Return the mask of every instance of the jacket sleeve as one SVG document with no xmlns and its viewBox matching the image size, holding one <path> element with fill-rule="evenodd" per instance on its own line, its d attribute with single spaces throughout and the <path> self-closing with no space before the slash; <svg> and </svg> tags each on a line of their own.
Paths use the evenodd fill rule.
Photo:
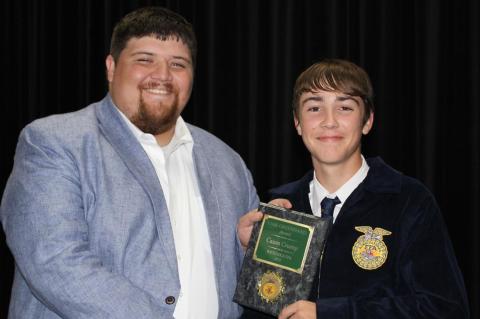
<svg viewBox="0 0 480 319">
<path fill-rule="evenodd" d="M 104 267 L 101 260 L 89 249 L 89 230 L 84 209 L 78 168 L 67 147 L 53 142 L 51 136 L 45 136 L 42 131 L 27 127 L 21 134 L 17 147 L 14 167 L 5 191 L 1 207 L 1 217 L 8 244 L 15 259 L 17 269 L 27 284 L 31 292 L 42 304 L 62 318 L 129 318 L 159 318 L 167 310 L 154 302 L 154 298 L 139 287 L 134 286 L 128 279 L 120 274 L 113 273 Z"/>
<path fill-rule="evenodd" d="M 380 283 L 372 283 L 370 288 L 362 295 L 332 298 L 317 299 L 317 318 L 450 318 L 454 319 L 469 318 L 468 304 L 462 275 L 457 264 L 453 248 L 440 212 L 432 196 L 428 196 L 424 202 L 419 204 L 414 215 L 405 217 L 402 223 L 402 229 L 399 247 L 399 253 L 395 262 L 394 289 L 383 289 Z"/>
<path fill-rule="evenodd" d="M 244 162 L 240 159 L 242 170 L 244 177 L 245 188 L 248 192 L 247 197 L 247 209 L 248 209 L 245 213 L 258 208 L 259 204 L 259 198 L 256 191 L 251 173 L 246 166 Z M 235 231 L 236 236 L 235 241 L 236 239 L 236 246 L 238 265 L 238 269 L 240 269 L 242 264 L 245 252 L 240 242 L 240 239 Z M 240 218 L 243 214 L 238 217 Z"/>
</svg>

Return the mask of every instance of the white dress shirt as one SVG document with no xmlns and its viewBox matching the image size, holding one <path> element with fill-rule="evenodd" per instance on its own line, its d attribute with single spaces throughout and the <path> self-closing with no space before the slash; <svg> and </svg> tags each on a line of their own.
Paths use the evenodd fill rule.
<svg viewBox="0 0 480 319">
<path fill-rule="evenodd" d="M 192 152 L 194 142 L 186 124 L 180 116 L 177 121 L 173 138 L 167 146 L 160 147 L 153 135 L 144 133 L 129 121 L 121 111 L 120 113 L 144 149 L 153 165 L 161 185 L 169 212 L 174 238 L 181 289 L 174 313 L 174 319 L 206 319 L 217 318 L 219 307 L 213 260 L 205 213 L 194 167 Z"/>
<path fill-rule="evenodd" d="M 321 208 L 320 203 L 325 197 L 332 198 L 338 197 L 341 202 L 335 206 L 333 216 L 333 221 L 334 223 L 339 213 L 341 208 L 345 202 L 351 194 L 366 177 L 369 169 L 369 167 L 366 161 L 362 155 L 362 164 L 358 171 L 344 184 L 334 193 L 329 193 L 319 182 L 316 177 L 315 171 L 312 180 L 309 185 L 310 189 L 309 196 L 310 203 L 312 210 L 313 214 L 320 217 L 321 215 Z"/>
</svg>

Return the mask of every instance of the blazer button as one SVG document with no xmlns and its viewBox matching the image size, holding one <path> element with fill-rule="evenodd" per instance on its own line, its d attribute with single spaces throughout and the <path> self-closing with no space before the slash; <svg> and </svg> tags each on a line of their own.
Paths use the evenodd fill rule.
<svg viewBox="0 0 480 319">
<path fill-rule="evenodd" d="M 175 301 L 175 297 L 171 296 L 169 296 L 165 298 L 165 303 L 169 305 L 173 304 Z"/>
</svg>

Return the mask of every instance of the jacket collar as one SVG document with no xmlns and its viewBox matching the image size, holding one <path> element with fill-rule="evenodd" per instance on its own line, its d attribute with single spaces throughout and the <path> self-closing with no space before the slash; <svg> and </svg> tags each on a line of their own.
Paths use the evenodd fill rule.
<svg viewBox="0 0 480 319">
<path fill-rule="evenodd" d="M 366 178 L 359 186 L 357 189 L 362 188 L 366 191 L 374 193 L 399 193 L 401 189 L 401 180 L 402 174 L 397 171 L 388 165 L 379 157 L 366 159 L 370 168 Z M 280 186 L 269 191 L 271 198 L 284 197 L 295 200 L 301 200 L 302 203 L 308 203 L 309 184 L 313 178 L 313 170 L 311 170 L 300 179 L 294 182 Z M 310 205 L 305 205 L 306 207 L 298 207 L 297 210 L 302 210 L 307 212 L 311 212 Z"/>
<path fill-rule="evenodd" d="M 114 149 L 148 195 L 152 203 L 158 234 L 173 274 L 178 274 L 175 247 L 172 241 L 173 236 L 168 210 L 161 186 L 154 168 L 139 142 L 125 122 L 116 108 L 109 94 L 99 103 L 96 112 L 100 129 Z M 215 269 L 221 269 L 222 252 L 221 229 L 221 216 L 219 208 L 217 195 L 213 187 L 212 174 L 207 155 L 204 150 L 205 146 L 202 142 L 201 134 L 195 126 L 186 123 L 194 142 L 192 153 L 200 191 L 205 210 L 214 259 Z"/>
<path fill-rule="evenodd" d="M 380 157 L 371 158 L 366 160 L 370 168 L 369 172 L 365 180 L 365 190 L 375 193 L 399 193 L 401 190 L 401 184 L 402 174 L 394 169 L 390 166 L 385 163 Z"/>
<path fill-rule="evenodd" d="M 177 266 L 175 249 L 172 242 L 173 234 L 168 214 L 163 212 L 167 212 L 167 208 L 162 189 L 154 168 L 140 144 L 118 112 L 109 94 L 97 105 L 96 112 L 100 130 L 132 174 L 138 181 L 150 198 L 154 212 L 154 216 L 158 233 L 165 253 L 173 274 L 177 274 Z"/>
<path fill-rule="evenodd" d="M 367 158 L 368 167 L 370 166 L 367 176 L 363 182 L 365 189 L 374 193 L 396 193 L 400 192 L 402 174 L 388 165 L 379 157 Z M 308 185 L 313 180 L 313 170 L 311 170 L 300 179 L 294 182 L 277 187 L 270 190 L 269 193 L 277 195 L 286 195 L 306 189 L 308 194 L 309 189 Z"/>
</svg>

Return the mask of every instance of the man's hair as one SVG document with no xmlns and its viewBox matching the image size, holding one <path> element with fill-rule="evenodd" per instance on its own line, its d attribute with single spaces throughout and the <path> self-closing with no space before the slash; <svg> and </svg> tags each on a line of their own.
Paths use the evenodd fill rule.
<svg viewBox="0 0 480 319">
<path fill-rule="evenodd" d="M 170 39 L 180 40 L 189 48 L 193 66 L 195 66 L 197 49 L 197 44 L 195 35 L 192 25 L 184 18 L 178 14 L 165 8 L 159 7 L 143 7 L 127 14 L 117 23 L 113 31 L 111 40 L 110 53 L 116 62 L 122 51 L 126 46 L 128 41 L 132 38 L 140 38 L 146 36 L 151 36 L 163 41 Z"/>
<path fill-rule="evenodd" d="M 351 62 L 345 60 L 335 59 L 328 59 L 315 63 L 300 74 L 295 83 L 293 94 L 292 106 L 295 117 L 299 118 L 299 105 L 301 95 L 306 92 L 315 92 L 320 90 L 327 91 L 337 91 L 352 96 L 359 96 L 364 102 L 365 107 L 364 124 L 368 119 L 370 114 L 374 112 L 373 95 L 373 89 L 368 75 L 362 68 Z"/>
</svg>

